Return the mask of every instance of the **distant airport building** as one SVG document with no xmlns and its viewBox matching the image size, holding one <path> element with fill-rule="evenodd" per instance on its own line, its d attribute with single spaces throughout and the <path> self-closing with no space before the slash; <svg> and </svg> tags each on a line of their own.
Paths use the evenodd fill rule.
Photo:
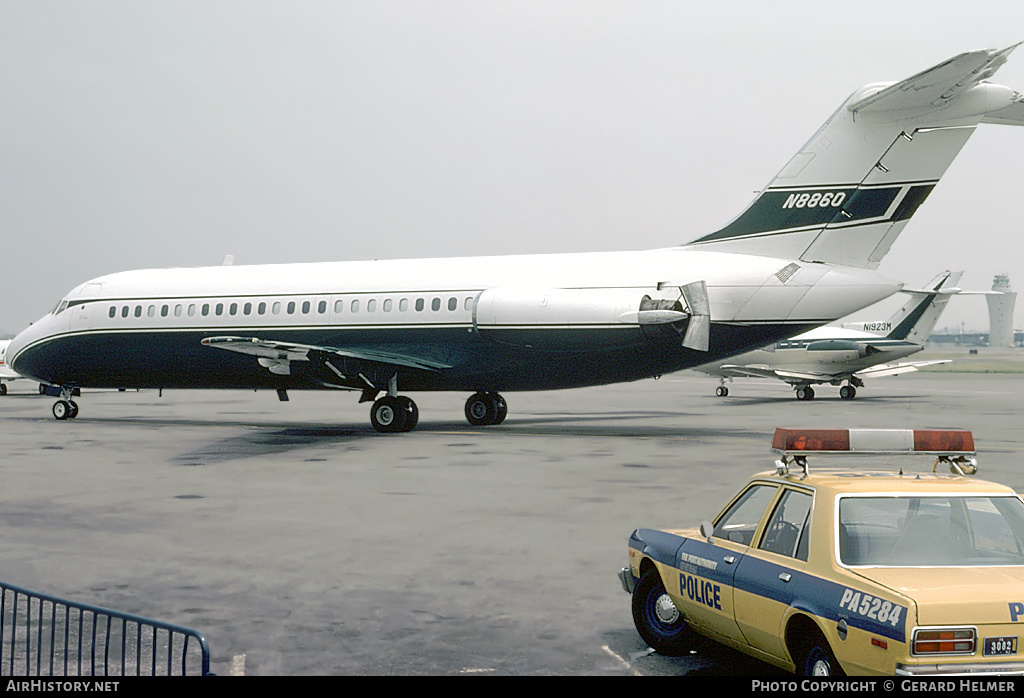
<svg viewBox="0 0 1024 698">
<path fill-rule="evenodd" d="M 1008 274 L 997 274 L 994 278 L 992 291 L 984 293 L 988 302 L 990 325 L 989 332 L 966 331 L 963 327 L 937 329 L 928 338 L 928 343 L 975 347 L 987 346 L 996 348 L 1015 347 L 1024 347 L 1024 330 L 1013 330 L 1012 325 L 1016 293 L 1011 291 Z"/>
<path fill-rule="evenodd" d="M 992 288 L 993 293 L 986 296 L 988 304 L 990 321 L 989 346 L 998 347 L 1014 347 L 1013 329 L 1012 325 L 1016 294 L 1010 290 L 1009 276 L 1005 274 L 996 274 Z"/>
</svg>

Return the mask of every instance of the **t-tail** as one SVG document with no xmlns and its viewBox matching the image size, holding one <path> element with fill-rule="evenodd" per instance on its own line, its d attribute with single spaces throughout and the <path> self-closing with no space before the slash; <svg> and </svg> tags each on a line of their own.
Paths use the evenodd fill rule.
<svg viewBox="0 0 1024 698">
<path fill-rule="evenodd" d="M 741 215 L 719 230 L 688 244 L 698 248 L 875 269 L 979 123 L 1024 125 L 1024 97 L 1012 89 L 987 82 L 1017 45 L 1001 50 L 980 50 L 964 53 L 901 82 L 870 84 L 855 92 L 788 163 Z"/>
<path fill-rule="evenodd" d="M 963 272 L 959 271 L 953 272 L 948 271 L 939 275 L 920 290 L 902 290 L 911 295 L 911 299 L 898 311 L 894 314 L 888 323 L 893 329 L 885 336 L 890 339 L 906 340 L 923 345 L 931 333 L 951 296 L 961 292 L 957 285 Z"/>
</svg>

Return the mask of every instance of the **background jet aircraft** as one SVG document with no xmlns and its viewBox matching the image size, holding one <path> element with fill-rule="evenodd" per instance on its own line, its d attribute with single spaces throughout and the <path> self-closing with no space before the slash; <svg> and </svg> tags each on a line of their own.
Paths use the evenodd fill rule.
<svg viewBox="0 0 1024 698">
<path fill-rule="evenodd" d="M 22 377 L 11 369 L 6 362 L 6 352 L 11 340 L 0 340 L 0 396 L 7 394 L 7 387 L 5 381 L 12 381 Z"/>
<path fill-rule="evenodd" d="M 979 123 L 1024 124 L 1024 98 L 1011 89 L 987 83 L 1012 49 L 966 52 L 896 84 L 871 84 L 853 93 L 735 221 L 686 245 L 653 251 L 448 259 L 239 266 L 132 271 L 92 279 L 70 291 L 49 314 L 16 337 L 9 350 L 13 370 L 52 386 L 59 398 L 52 410 L 58 420 L 77 416 L 73 390 L 90 387 L 278 389 L 333 389 L 358 391 L 371 406 L 370 421 L 379 432 L 409 431 L 419 420 L 416 404 L 398 390 L 473 391 L 464 408 L 471 425 L 499 424 L 508 413 L 503 391 L 553 390 L 641 379 L 717 361 L 834 321 L 897 292 L 902 285 L 875 272 L 879 263 Z"/>
<path fill-rule="evenodd" d="M 903 291 L 911 295 L 911 299 L 886 322 L 873 324 L 892 329 L 885 335 L 841 327 L 821 327 L 762 349 L 746 353 L 724 361 L 699 367 L 697 371 L 722 378 L 716 394 L 723 398 L 730 393 L 725 381 L 740 377 L 772 378 L 787 382 L 794 388 L 796 397 L 801 400 L 812 400 L 815 394 L 812 385 L 826 383 L 841 385 L 840 396 L 846 400 L 856 397 L 856 388 L 864 386 L 864 378 L 889 376 L 912 371 L 924 366 L 949 363 L 949 360 L 938 360 L 891 363 L 895 360 L 923 350 L 926 341 L 951 296 L 960 292 L 956 285 L 963 272 L 945 272 L 934 279 L 921 291 Z"/>
</svg>

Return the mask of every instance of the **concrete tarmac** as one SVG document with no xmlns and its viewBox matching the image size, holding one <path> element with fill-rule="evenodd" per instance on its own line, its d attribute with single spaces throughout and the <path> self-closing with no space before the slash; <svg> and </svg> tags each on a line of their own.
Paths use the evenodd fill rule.
<svg viewBox="0 0 1024 698">
<path fill-rule="evenodd" d="M 854 400 L 839 400 L 837 387 L 821 386 L 814 401 L 798 402 L 785 384 L 738 379 L 725 399 L 713 396 L 717 381 L 688 372 L 626 385 L 547 393 L 506 394 L 510 417 L 499 427 L 471 428 L 462 415 L 465 394 L 416 394 L 421 423 L 412 434 L 379 435 L 368 425 L 368 408 L 351 393 L 294 393 L 282 404 L 273 392 L 87 392 L 82 395 L 78 419 L 56 422 L 49 413 L 54 399 L 37 395 L 32 381 L 16 381 L 1 400 L 0 581 L 190 627 L 208 637 L 217 674 L 280 675 L 458 675 L 778 674 L 775 669 L 715 645 L 703 645 L 688 658 L 653 656 L 637 634 L 616 573 L 626 562 L 626 541 L 633 528 L 694 526 L 715 514 L 752 473 L 771 468 L 770 438 L 776 426 L 905 428 L 956 427 L 974 430 L 981 476 L 1024 489 L 1019 431 L 1024 410 L 1024 374 L 918 374 L 871 381 Z"/>
</svg>

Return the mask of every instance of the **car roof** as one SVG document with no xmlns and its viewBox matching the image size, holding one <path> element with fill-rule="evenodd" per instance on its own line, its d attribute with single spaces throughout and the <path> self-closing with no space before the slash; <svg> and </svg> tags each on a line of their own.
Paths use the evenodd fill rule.
<svg viewBox="0 0 1024 698">
<path fill-rule="evenodd" d="M 775 471 L 768 471 L 757 474 L 751 480 L 784 482 L 791 485 L 810 487 L 823 492 L 827 491 L 835 494 L 852 493 L 946 493 L 958 495 L 979 493 L 1017 495 L 1013 489 L 1001 484 L 969 476 L 921 471 L 906 471 L 847 467 L 843 468 L 811 468 L 809 473 L 793 472 L 781 476 Z"/>
</svg>

